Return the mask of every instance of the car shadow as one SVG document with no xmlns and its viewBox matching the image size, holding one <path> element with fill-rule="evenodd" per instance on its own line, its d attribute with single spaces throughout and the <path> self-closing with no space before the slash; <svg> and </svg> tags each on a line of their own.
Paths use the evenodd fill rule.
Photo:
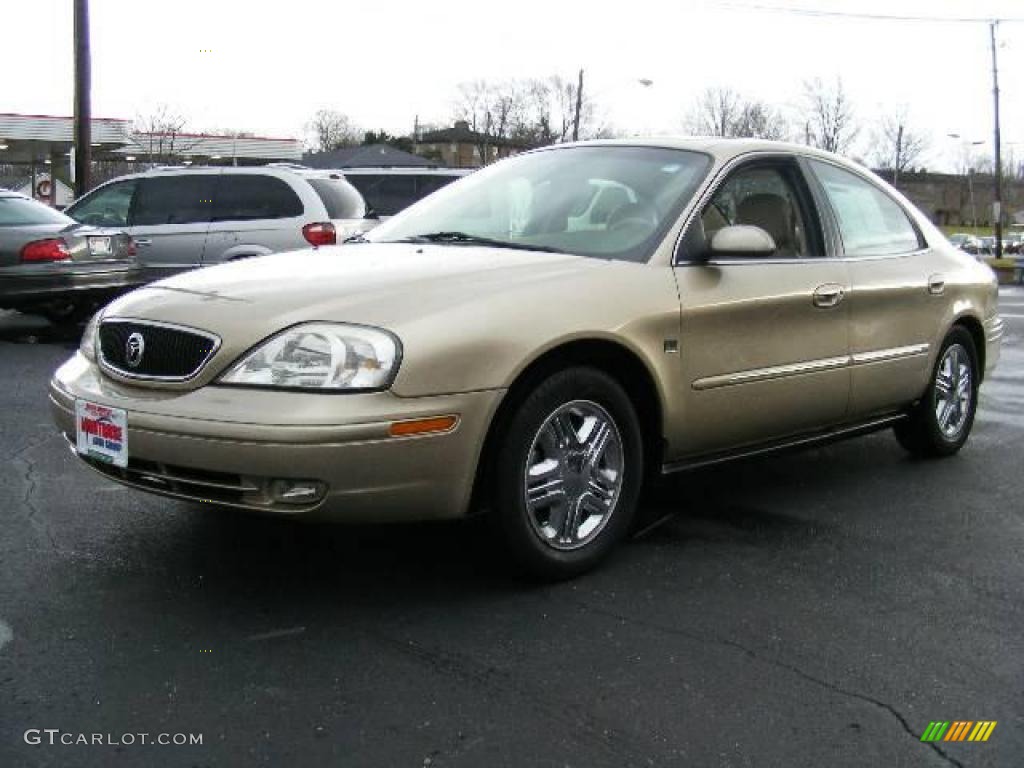
<svg viewBox="0 0 1024 768">
<path fill-rule="evenodd" d="M 0 341 L 21 344 L 50 344 L 61 345 L 72 348 L 79 343 L 85 323 L 72 323 L 56 325 L 39 316 L 13 311 L 0 310 Z"/>
</svg>

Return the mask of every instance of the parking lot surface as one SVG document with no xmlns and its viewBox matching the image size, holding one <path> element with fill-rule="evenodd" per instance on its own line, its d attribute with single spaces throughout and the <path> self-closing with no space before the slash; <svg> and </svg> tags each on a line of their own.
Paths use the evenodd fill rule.
<svg viewBox="0 0 1024 768">
<path fill-rule="evenodd" d="M 888 432 L 808 451 L 752 460 L 677 476 L 648 501 L 643 514 L 652 522 L 598 571 L 568 583 L 540 586 L 517 581 L 494 565 L 477 526 L 334 527 L 255 517 L 145 495 L 108 483 L 74 458 L 52 426 L 44 390 L 49 374 L 77 346 L 77 338 L 27 316 L 0 314 L 0 766 L 166 765 L 529 766 L 1020 766 L 1024 747 L 1024 289 L 1006 288 L 1000 300 L 1007 327 L 1001 366 L 985 384 L 974 435 L 959 457 L 930 463 L 909 459 Z M 28 728 L 83 734 L 202 734 L 202 746 L 26 744 Z M 922 743 L 921 733 L 932 720 L 998 721 L 987 743 Z"/>
</svg>

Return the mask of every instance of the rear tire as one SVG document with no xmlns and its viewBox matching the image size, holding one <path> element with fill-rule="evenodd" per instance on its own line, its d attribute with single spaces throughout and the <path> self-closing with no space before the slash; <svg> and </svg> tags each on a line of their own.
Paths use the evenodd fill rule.
<svg viewBox="0 0 1024 768">
<path fill-rule="evenodd" d="M 496 449 L 492 488 L 492 526 L 502 545 L 519 568 L 536 577 L 552 580 L 571 578 L 596 566 L 629 530 L 636 508 L 643 477 L 643 444 L 639 422 L 633 404 L 621 386 L 605 372 L 590 367 L 574 367 L 554 373 L 523 400 L 508 421 Z"/>
<path fill-rule="evenodd" d="M 945 338 L 939 351 L 928 388 L 907 419 L 896 425 L 894 431 L 899 443 L 913 455 L 929 458 L 950 456 L 958 452 L 968 439 L 976 413 L 979 377 L 978 355 L 973 338 L 966 329 L 958 326 L 953 328 Z"/>
</svg>

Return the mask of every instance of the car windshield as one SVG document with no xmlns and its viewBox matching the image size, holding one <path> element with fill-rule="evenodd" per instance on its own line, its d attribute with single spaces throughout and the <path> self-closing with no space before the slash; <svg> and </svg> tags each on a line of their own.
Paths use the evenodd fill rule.
<svg viewBox="0 0 1024 768">
<path fill-rule="evenodd" d="M 25 198 L 0 196 L 0 226 L 25 226 L 58 224 L 67 226 L 75 223 L 74 221 L 62 213 L 41 203 Z"/>
<path fill-rule="evenodd" d="M 397 215 L 366 235 L 370 242 L 431 241 L 454 245 L 479 244 L 568 253 L 592 257 L 645 261 L 675 220 L 710 166 L 710 158 L 702 153 L 667 148 L 605 145 L 576 147 L 527 153 L 501 162 L 454 183 Z"/>
</svg>

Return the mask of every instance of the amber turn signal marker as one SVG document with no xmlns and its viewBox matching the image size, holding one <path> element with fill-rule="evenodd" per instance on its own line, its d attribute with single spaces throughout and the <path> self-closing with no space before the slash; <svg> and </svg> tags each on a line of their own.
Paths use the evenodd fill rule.
<svg viewBox="0 0 1024 768">
<path fill-rule="evenodd" d="M 458 420 L 457 416 L 442 416 L 413 420 L 391 423 L 389 430 L 391 437 L 399 437 L 430 433 L 443 432 L 449 431 L 454 428 Z"/>
</svg>

